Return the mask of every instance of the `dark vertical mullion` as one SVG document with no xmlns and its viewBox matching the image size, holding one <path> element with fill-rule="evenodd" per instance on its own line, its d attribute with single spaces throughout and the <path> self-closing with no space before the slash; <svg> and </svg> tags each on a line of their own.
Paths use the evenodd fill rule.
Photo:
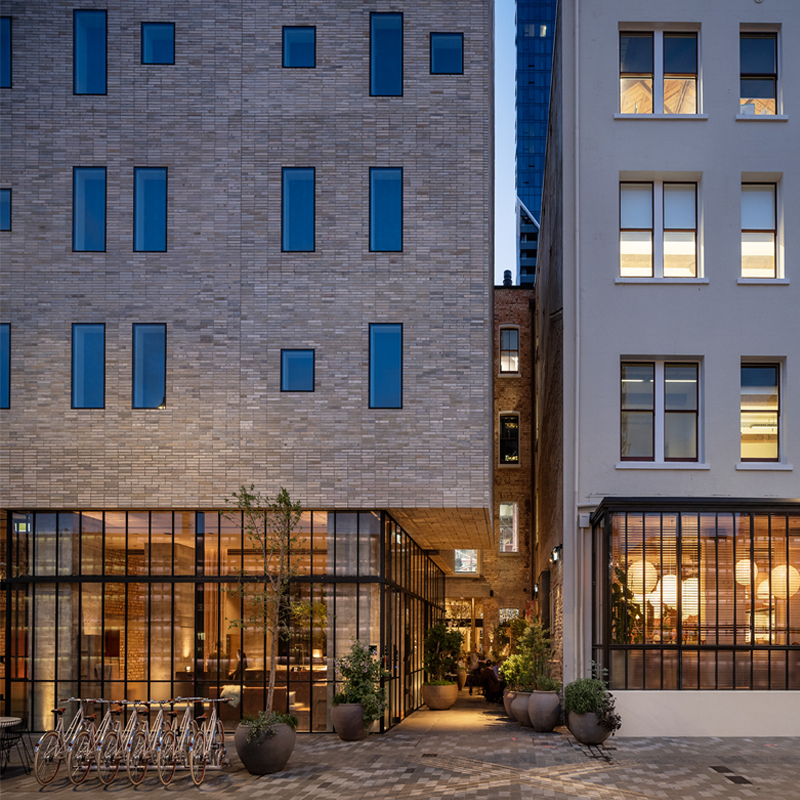
<svg viewBox="0 0 800 800">
<path fill-rule="evenodd" d="M 714 566 L 715 607 L 714 642 L 714 653 L 715 657 L 714 672 L 714 686 L 715 690 L 719 689 L 719 607 L 720 603 L 719 582 L 719 512 L 715 516 Z M 735 582 L 735 561 L 734 563 L 734 584 Z"/>
<path fill-rule="evenodd" d="M 787 564 L 786 587 L 787 592 L 786 601 L 786 636 L 785 647 L 790 644 L 791 621 L 790 616 L 790 605 L 791 607 L 789 592 L 789 573 L 788 569 L 789 561 L 790 518 L 788 512 L 785 516 L 785 529 L 786 533 L 785 540 L 785 563 Z M 785 654 L 784 664 L 785 672 L 785 689 L 789 689 L 789 656 L 790 652 L 787 647 L 784 652 Z"/>
<path fill-rule="evenodd" d="M 611 545 L 613 518 L 612 512 L 606 510 L 602 521 L 603 537 L 601 550 L 603 559 L 602 578 L 603 584 L 602 588 L 604 601 L 608 604 L 608 612 L 603 614 L 603 624 L 605 629 L 604 644 L 604 653 L 605 665 L 610 671 L 611 666 L 610 659 L 611 623 Z"/>
<path fill-rule="evenodd" d="M 682 618 L 682 583 L 681 578 L 683 566 L 682 561 L 682 516 L 679 511 L 676 515 L 676 559 L 677 569 L 676 592 L 676 639 L 677 657 L 678 679 L 679 687 L 683 689 L 683 641 Z"/>
<path fill-rule="evenodd" d="M 11 646 L 12 634 L 12 594 L 11 583 L 6 581 L 4 592 L 6 613 L 4 623 L 5 634 L 3 655 L 6 666 L 3 682 L 3 716 L 10 716 L 11 677 L 12 669 L 12 662 L 15 668 L 18 662 L 14 658 Z M 10 511 L 0 512 L 5 516 L 6 526 L 6 563 L 9 567 L 7 574 L 13 576 L 11 565 L 20 563 L 13 560 L 13 544 L 12 537 L 16 540 L 16 532 L 13 525 L 13 516 Z"/>
<path fill-rule="evenodd" d="M 379 588 L 380 619 L 379 640 L 379 658 L 383 660 L 384 669 L 386 668 L 387 640 L 386 599 L 385 556 L 385 535 L 386 517 L 385 512 L 380 511 L 380 543 L 379 548 L 380 554 L 379 575 L 380 579 Z M 380 732 L 383 733 L 386 729 L 386 714 L 384 713 L 380 720 Z M 380 682 L 381 688 L 386 688 L 386 680 L 382 677 Z M 389 709 L 389 718 L 391 722 L 391 709 Z"/>
<path fill-rule="evenodd" d="M 625 610 L 622 627 L 624 649 L 625 675 L 624 685 L 626 690 L 629 688 L 628 665 L 629 659 L 628 624 L 627 601 L 628 597 L 627 584 L 627 579 L 623 588 L 623 607 Z M 628 530 L 629 512 L 625 512 L 625 523 L 624 546 L 623 552 L 624 554 L 624 561 L 627 570 L 628 546 Z"/>
</svg>

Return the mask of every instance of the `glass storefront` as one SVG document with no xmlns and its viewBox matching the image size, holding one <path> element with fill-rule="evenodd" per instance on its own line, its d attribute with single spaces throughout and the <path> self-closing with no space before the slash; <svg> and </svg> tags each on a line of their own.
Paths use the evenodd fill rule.
<svg viewBox="0 0 800 800">
<path fill-rule="evenodd" d="M 240 520 L 219 512 L 168 511 L 13 512 L 1 515 L 0 534 L 5 581 L 1 600 L 6 620 L 0 641 L 5 658 L 0 668 L 5 713 L 26 718 L 35 731 L 49 728 L 57 699 L 68 696 L 163 700 L 181 695 L 214 697 L 232 692 L 241 699 L 237 708 L 221 706 L 226 727 L 264 708 L 269 677 L 269 633 L 250 627 L 243 630 L 231 622 L 247 618 L 246 600 L 233 591 L 242 573 L 258 573 L 258 551 L 249 548 Z M 288 639 L 280 641 L 274 707 L 297 715 L 300 731 L 331 731 L 329 708 L 334 690 L 333 664 L 357 637 L 380 653 L 391 676 L 387 681 L 389 701 L 382 724 L 384 730 L 421 705 L 422 643 L 425 627 L 444 616 L 444 574 L 385 512 L 304 512 L 296 532 Z"/>
<path fill-rule="evenodd" d="M 605 500 L 593 517 L 593 659 L 608 669 L 611 689 L 800 690 L 800 503 L 738 504 L 733 502 Z"/>
</svg>

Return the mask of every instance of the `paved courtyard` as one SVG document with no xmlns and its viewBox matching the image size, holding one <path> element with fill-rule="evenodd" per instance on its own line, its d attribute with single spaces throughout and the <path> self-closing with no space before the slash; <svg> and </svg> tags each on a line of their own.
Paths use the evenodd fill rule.
<svg viewBox="0 0 800 800">
<path fill-rule="evenodd" d="M 257 778 L 246 773 L 229 745 L 233 766 L 223 772 L 209 773 L 199 789 L 184 774 L 165 790 L 154 773 L 148 773 L 143 784 L 134 790 L 123 773 L 105 790 L 93 776 L 76 789 L 61 775 L 46 789 L 12 765 L 0 781 L 2 800 L 44 796 L 58 798 L 101 795 L 126 800 L 164 794 L 272 800 L 333 800 L 337 797 L 402 800 L 443 798 L 594 800 L 644 800 L 652 798 L 674 798 L 682 800 L 738 800 L 743 797 L 764 800 L 800 800 L 800 738 L 685 738 L 611 739 L 599 749 L 580 746 L 564 727 L 551 734 L 536 734 L 507 719 L 501 706 L 488 705 L 481 697 L 469 697 L 464 690 L 456 706 L 448 712 L 419 711 L 388 733 L 356 743 L 343 743 L 334 735 L 298 735 L 297 746 L 284 772 Z"/>
</svg>

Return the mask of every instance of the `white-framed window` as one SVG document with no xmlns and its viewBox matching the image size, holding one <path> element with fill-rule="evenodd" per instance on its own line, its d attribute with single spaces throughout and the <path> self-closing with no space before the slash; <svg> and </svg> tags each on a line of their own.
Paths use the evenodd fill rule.
<svg viewBox="0 0 800 800">
<path fill-rule="evenodd" d="M 745 279 L 774 279 L 779 277 L 777 206 L 777 183 L 757 183 L 743 182 L 741 188 L 741 277 Z"/>
<path fill-rule="evenodd" d="M 477 574 L 478 570 L 478 550 L 474 549 L 455 549 L 454 573 L 459 574 Z"/>
<path fill-rule="evenodd" d="M 700 109 L 698 85 L 698 31 L 634 30 L 621 30 L 619 36 L 619 78 L 620 82 L 619 113 L 625 115 L 697 115 Z"/>
<path fill-rule="evenodd" d="M 699 274 L 698 265 L 697 182 L 655 180 L 651 181 L 620 181 L 620 258 L 619 277 L 624 278 L 667 278 L 688 279 L 697 278 Z"/>
<path fill-rule="evenodd" d="M 500 374 L 519 374 L 519 330 L 517 327 L 501 326 L 499 331 L 500 347 Z"/>
<path fill-rule="evenodd" d="M 777 363 L 743 361 L 741 365 L 740 390 L 740 458 L 742 462 L 778 462 L 780 458 L 780 379 L 781 365 Z"/>
<path fill-rule="evenodd" d="M 499 506 L 499 549 L 501 553 L 514 553 L 518 552 L 518 510 L 517 503 L 509 502 L 501 502 Z"/>
<path fill-rule="evenodd" d="M 640 361 L 626 360 L 621 362 L 620 439 L 620 457 L 622 461 L 657 462 L 698 462 L 701 441 L 700 418 L 700 363 L 695 361 Z"/>
</svg>

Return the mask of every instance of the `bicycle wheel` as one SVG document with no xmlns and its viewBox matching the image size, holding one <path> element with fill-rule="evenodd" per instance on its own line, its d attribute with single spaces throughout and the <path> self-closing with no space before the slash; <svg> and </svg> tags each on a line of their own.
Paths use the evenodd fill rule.
<svg viewBox="0 0 800 800">
<path fill-rule="evenodd" d="M 119 740 L 118 736 L 115 731 L 111 731 L 106 734 L 100 747 L 97 752 L 96 764 L 97 763 L 98 776 L 102 784 L 107 785 L 111 783 L 116 776 L 119 766 L 119 752 L 118 754 Z"/>
<path fill-rule="evenodd" d="M 157 766 L 159 778 L 163 785 L 166 786 L 172 781 L 176 768 L 177 744 L 177 739 L 173 730 L 169 730 L 164 733 L 158 753 L 157 760 Z"/>
<path fill-rule="evenodd" d="M 210 762 L 212 766 L 217 767 L 227 766 L 229 763 L 225 746 L 225 739 L 224 730 L 221 721 L 217 719 L 215 729 L 210 749 Z"/>
<path fill-rule="evenodd" d="M 61 752 L 61 741 L 59 735 L 56 731 L 50 731 L 43 736 L 37 747 L 34 762 L 34 770 L 37 781 L 42 785 L 48 785 L 54 780 L 58 772 L 62 757 Z"/>
<path fill-rule="evenodd" d="M 147 750 L 147 735 L 141 730 L 135 733 L 131 741 L 126 758 L 126 768 L 130 780 L 134 785 L 138 785 L 143 781 L 148 767 Z"/>
<path fill-rule="evenodd" d="M 195 735 L 190 747 L 189 756 L 189 762 L 190 774 L 193 782 L 198 786 L 202 783 L 205 773 L 206 768 L 205 751 L 205 740 L 203 732 L 199 732 Z"/>
<path fill-rule="evenodd" d="M 87 777 L 93 757 L 92 737 L 89 731 L 83 729 L 76 737 L 70 749 L 67 759 L 68 775 L 71 782 L 76 786 L 82 783 Z"/>
</svg>

